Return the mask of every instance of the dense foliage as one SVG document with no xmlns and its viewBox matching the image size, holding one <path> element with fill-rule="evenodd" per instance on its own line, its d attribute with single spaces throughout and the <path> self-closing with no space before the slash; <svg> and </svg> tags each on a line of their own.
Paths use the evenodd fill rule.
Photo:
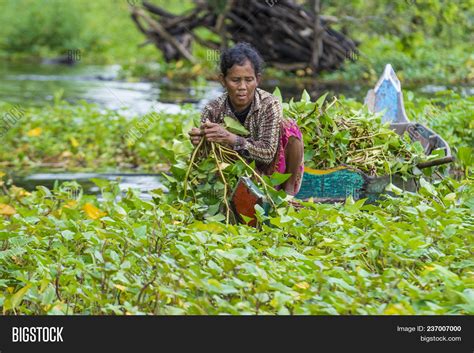
<svg viewBox="0 0 474 353">
<path fill-rule="evenodd" d="M 141 200 L 130 191 L 118 201 L 114 184 L 100 183 L 105 201 L 99 202 L 89 195 L 73 201 L 60 189 L 52 191 L 42 188 L 30 194 L 14 187 L 1 197 L 3 219 L 0 226 L 0 289 L 0 302 L 4 314 L 181 314 L 272 314 L 474 314 L 473 272 L 474 190 L 472 183 L 447 180 L 436 186 L 426 183 L 419 194 L 403 194 L 395 198 L 390 197 L 375 206 L 349 200 L 343 205 L 306 204 L 304 209 L 280 208 L 277 215 L 267 219 L 268 224 L 259 229 L 194 219 L 192 209 L 200 206 L 192 203 L 170 204 L 161 201 L 162 196 L 157 192 L 154 203 Z"/>
<path fill-rule="evenodd" d="M 325 80 L 375 81 L 386 63 L 391 63 L 404 83 L 434 81 L 443 84 L 449 83 L 472 82 L 474 78 L 474 59 L 472 55 L 474 5 L 472 0 L 447 1 L 443 0 L 391 1 L 367 1 L 355 0 L 343 2 L 329 0 L 321 2 L 323 15 L 336 16 L 339 21 L 332 25 L 361 43 L 359 54 L 347 53 L 348 59 L 354 59 L 354 64 L 348 60 L 344 70 L 325 75 Z M 133 80 L 141 77 L 158 78 L 177 75 L 197 79 L 203 75 L 213 76 L 218 58 L 218 51 L 208 49 L 195 42 L 193 53 L 200 63 L 194 66 L 182 61 L 165 63 L 161 53 L 152 46 L 138 47 L 145 39 L 135 27 L 129 16 L 129 5 L 138 4 L 139 0 L 120 1 L 104 0 L 97 2 L 73 0 L 52 0 L 44 2 L 29 0 L 5 0 L 0 15 L 0 55 L 8 57 L 50 57 L 76 50 L 80 52 L 82 62 L 95 63 L 121 63 L 124 69 L 123 77 Z M 153 0 L 154 3 L 172 12 L 180 13 L 193 6 L 193 1 L 173 1 Z M 207 40 L 213 40 L 217 35 L 204 28 L 199 30 L 199 35 Z M 271 75 L 281 75 L 279 71 L 273 71 Z"/>
<path fill-rule="evenodd" d="M 345 203 L 332 205 L 307 203 L 298 211 L 281 200 L 269 216 L 259 207 L 260 228 L 221 223 L 222 217 L 201 217 L 210 207 L 192 198 L 182 199 L 183 186 L 180 182 L 192 151 L 191 144 L 179 135 L 192 127 L 199 114 L 189 111 L 179 115 L 163 115 L 139 130 L 142 135 L 132 141 L 129 130 L 144 120 L 142 116 L 128 120 L 110 112 L 98 112 L 97 108 L 85 104 L 75 107 L 58 101 L 54 107 L 27 109 L 18 121 L 4 137 L 2 161 L 16 167 L 38 163 L 65 151 L 71 151 L 67 166 L 108 168 L 119 162 L 117 149 L 128 148 L 145 170 L 153 170 L 157 158 L 165 158 L 171 165 L 170 187 L 174 184 L 176 194 L 155 190 L 151 201 L 141 200 L 133 189 L 122 195 L 115 182 L 94 181 L 101 190 L 101 197 L 83 194 L 76 183 L 57 185 L 52 191 L 42 186 L 31 192 L 13 186 L 4 175 L 0 200 L 0 304 L 4 314 L 392 314 L 474 314 L 473 254 L 474 248 L 474 187 L 469 172 L 463 180 L 446 179 L 430 183 L 422 178 L 420 193 L 408 193 L 391 186 L 394 197 L 387 196 L 374 206 L 348 198 Z M 442 130 L 450 128 L 457 120 L 472 123 L 465 115 L 470 115 L 471 100 L 459 99 L 443 108 L 433 101 L 419 101 L 407 110 L 412 117 L 420 114 L 425 109 L 445 115 L 442 119 L 427 120 Z M 458 148 L 472 149 L 470 130 L 452 128 L 452 135 L 440 133 Z M 215 176 L 216 164 L 199 164 L 197 177 Z M 352 106 L 354 102 L 341 100 L 341 105 Z M 120 131 L 127 137 L 119 139 L 116 131 Z M 92 122 L 101 126 L 92 130 Z"/>
<path fill-rule="evenodd" d="M 97 106 L 83 102 L 77 105 L 72 105 L 60 100 L 58 95 L 55 103 L 42 108 L 30 107 L 18 107 L 0 102 L 0 116 L 14 116 L 13 122 L 8 124 L 1 130 L 3 143 L 0 153 L 0 164 L 3 168 L 20 170 L 26 168 L 38 168 L 45 167 L 80 171 L 93 170 L 124 170 L 159 171 L 176 161 L 176 154 L 189 154 L 192 145 L 178 136 L 189 131 L 199 117 L 199 112 L 188 106 L 183 106 L 180 114 L 170 114 L 155 112 L 145 116 L 138 116 L 127 118 L 113 111 L 101 110 Z M 452 92 L 447 91 L 432 99 L 415 98 L 411 92 L 406 93 L 405 102 L 409 119 L 423 123 L 437 132 L 447 141 L 457 159 L 454 164 L 467 170 L 472 167 L 472 162 L 468 157 L 474 153 L 474 141 L 472 112 L 474 104 L 474 97 L 463 98 Z M 340 98 L 337 106 L 332 107 L 334 114 L 346 114 L 363 109 L 361 104 L 350 99 Z M 303 118 L 313 111 L 314 103 L 308 102 L 301 108 L 308 111 Z M 299 122 L 304 128 L 304 121 Z"/>
<path fill-rule="evenodd" d="M 443 91 L 438 93 L 436 97 L 430 99 L 422 98 L 414 98 L 413 93 L 408 93 L 405 103 L 409 117 L 411 120 L 420 122 L 438 132 L 448 143 L 457 159 L 455 162 L 458 167 L 462 169 L 467 177 L 469 173 L 473 171 L 474 165 L 474 121 L 473 117 L 474 105 L 474 97 L 461 98 L 461 96 L 450 91 Z"/>
<path fill-rule="evenodd" d="M 5 168 L 19 170 L 26 168 L 51 168 L 77 171 L 138 170 L 159 172 L 166 169 L 171 156 L 162 148 L 182 132 L 182 123 L 191 120 L 192 116 L 198 116 L 199 112 L 183 106 L 181 115 L 173 115 L 156 112 L 143 116 L 127 118 L 113 111 L 103 111 L 97 106 L 84 102 L 74 105 L 61 101 L 58 96 L 55 104 L 41 108 L 19 108 L 6 104 L 0 106 L 2 116 L 14 116 L 15 120 L 5 126 L 9 129 L 3 134 L 3 147 L 0 153 L 0 164 Z"/>
<path fill-rule="evenodd" d="M 84 102 L 67 104 L 58 93 L 54 103 L 40 108 L 0 103 L 2 147 L 0 151 L 0 309 L 2 314 L 402 314 L 474 314 L 474 187 L 472 176 L 474 165 L 474 100 L 446 90 L 433 98 L 415 98 L 413 92 L 404 93 L 409 119 L 424 123 L 445 138 L 457 159 L 449 172 L 446 168 L 435 179 L 421 178 L 419 193 L 405 192 L 389 184 L 391 195 L 383 197 L 374 205 L 348 198 L 344 204 L 316 204 L 308 202 L 296 210 L 286 195 L 271 188 L 286 179 L 283 174 L 255 181 L 267 186 L 266 195 L 273 201 L 271 213 L 257 207 L 258 228 L 240 224 L 226 224 L 227 212 L 221 203 L 241 174 L 253 175 L 254 164 L 248 164 L 215 145 L 206 145 L 194 163 L 188 164 L 194 149 L 185 134 L 199 118 L 199 111 L 184 106 L 180 114 L 151 113 L 145 116 L 126 117 Z M 386 63 L 392 63 L 403 84 L 435 81 L 440 84 L 471 83 L 474 79 L 473 32 L 474 0 L 421 0 L 411 1 L 365 0 L 337 1 L 322 1 L 322 13 L 339 18 L 333 26 L 360 42 L 360 54 L 347 53 L 349 61 L 342 71 L 325 74 L 320 80 L 373 83 Z M 0 13 L 0 58 L 5 59 L 37 59 L 77 52 L 82 63 L 121 63 L 123 79 L 186 77 L 201 81 L 213 74 L 220 53 L 194 44 L 193 53 L 200 61 L 193 66 L 183 61 L 164 63 L 160 53 L 151 46 L 137 47 L 144 39 L 129 18 L 129 7 L 138 1 L 25 0 L 3 0 Z M 306 164 L 319 169 L 349 162 L 376 174 L 410 171 L 421 156 L 415 151 L 386 163 L 365 153 L 347 159 L 349 150 L 365 150 L 376 146 L 412 148 L 379 124 L 378 118 L 366 113 L 361 104 L 340 96 L 337 102 L 315 103 L 305 94 L 300 102 L 285 102 L 285 113 L 297 119 L 305 134 Z M 41 186 L 31 192 L 13 185 L 10 173 L 44 170 L 169 172 L 163 176 L 169 192 L 153 190 L 151 200 L 142 200 L 135 189 L 122 194 L 116 182 L 93 180 L 102 193 L 98 196 L 85 194 L 76 182 L 57 184 L 52 190 Z M 173 12 L 183 12 L 193 1 L 151 1 Z M 217 35 L 202 28 L 199 34 L 209 41 Z M 286 76 L 285 72 L 268 70 L 271 78 Z M 374 133 L 381 134 L 367 142 L 360 138 Z M 362 136 L 349 126 L 363 126 Z M 354 138 L 363 145 L 350 144 Z"/>
<path fill-rule="evenodd" d="M 437 157 L 436 151 L 429 156 L 425 155 L 423 147 L 418 141 L 413 142 L 407 134 L 400 136 L 389 128 L 389 123 L 382 124 L 380 115 L 368 112 L 367 108 L 354 109 L 342 104 L 336 98 L 330 103 L 324 104 L 325 94 L 316 102 L 312 102 L 305 90 L 300 101 L 296 103 L 293 99 L 288 103 L 283 103 L 284 116 L 295 119 L 303 132 L 305 149 L 305 166 L 318 169 L 327 169 L 345 164 L 358 169 L 372 176 L 376 176 L 399 173 L 404 177 L 422 174 L 416 165 L 421 162 Z"/>
<path fill-rule="evenodd" d="M 0 55 L 11 57 L 29 58 L 34 57 L 52 57 L 60 55 L 67 55 L 69 50 L 78 50 L 80 54 L 80 61 L 91 63 L 125 63 L 135 65 L 159 60 L 158 52 L 151 46 L 139 49 L 136 47 L 143 42 L 143 37 L 137 30 L 130 18 L 129 9 L 132 4 L 136 4 L 139 0 L 125 0 L 121 1 L 105 0 L 94 2 L 75 0 L 49 0 L 45 1 L 25 0 L 2 0 L 0 15 Z M 166 2 L 167 7 L 172 11 L 180 11 L 189 4 L 181 2 Z M 164 0 L 154 0 L 154 3 L 164 5 Z"/>
<path fill-rule="evenodd" d="M 453 1 L 435 0 L 395 1 L 359 0 L 344 2 L 330 0 L 322 2 L 323 14 L 334 15 L 340 19 L 336 27 L 340 27 L 361 42 L 360 54 L 351 58 L 356 59 L 354 63 L 348 63 L 344 71 L 327 75 L 327 79 L 359 80 L 363 79 L 375 82 L 380 71 L 386 63 L 391 63 L 403 82 L 436 82 L 443 84 L 462 82 L 472 82 L 474 78 L 474 60 L 470 46 L 474 39 L 474 2 L 470 0 L 457 0 Z"/>
</svg>

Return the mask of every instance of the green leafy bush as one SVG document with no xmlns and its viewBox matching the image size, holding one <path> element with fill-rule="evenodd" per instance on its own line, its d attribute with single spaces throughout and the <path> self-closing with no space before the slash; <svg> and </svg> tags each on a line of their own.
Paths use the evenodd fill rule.
<svg viewBox="0 0 474 353">
<path fill-rule="evenodd" d="M 2 46 L 5 50 L 15 52 L 26 52 L 34 54 L 39 54 L 45 50 L 56 51 L 64 53 L 69 49 L 75 49 L 84 48 L 88 46 L 83 35 L 86 25 L 83 14 L 78 6 L 77 1 L 54 0 L 42 1 L 20 0 L 18 1 L 10 1 L 3 14 L 2 14 L 4 26 L 3 33 L 3 42 Z"/>
</svg>

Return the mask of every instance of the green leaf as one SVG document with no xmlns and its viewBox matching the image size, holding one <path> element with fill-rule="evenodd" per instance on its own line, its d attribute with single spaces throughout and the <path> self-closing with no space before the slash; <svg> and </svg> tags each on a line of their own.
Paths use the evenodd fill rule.
<svg viewBox="0 0 474 353">
<path fill-rule="evenodd" d="M 280 185 L 281 184 L 288 180 L 291 176 L 291 174 L 283 174 L 276 172 L 272 174 L 270 178 L 270 182 L 272 186 Z"/>
<path fill-rule="evenodd" d="M 280 103 L 282 103 L 283 102 L 281 93 L 279 88 L 277 87 L 276 86 L 272 94 L 276 97 L 277 97 Z"/>
<path fill-rule="evenodd" d="M 96 185 L 100 188 L 104 188 L 110 185 L 110 181 L 105 179 L 93 178 L 89 179 Z"/>
<path fill-rule="evenodd" d="M 51 285 L 49 285 L 43 294 L 42 297 L 41 303 L 44 305 L 51 304 L 54 300 L 56 296 L 55 290 L 53 286 Z"/>
<path fill-rule="evenodd" d="M 385 191 L 391 192 L 395 194 L 396 195 L 401 195 L 403 194 L 403 190 L 399 188 L 392 183 L 390 183 L 385 187 Z"/>
<path fill-rule="evenodd" d="M 424 153 L 424 149 L 422 145 L 419 141 L 415 141 L 413 144 L 413 146 L 415 150 L 418 154 L 422 154 Z"/>
<path fill-rule="evenodd" d="M 20 303 L 30 288 L 32 284 L 28 284 L 14 294 L 11 298 L 11 309 L 15 309 Z"/>
<path fill-rule="evenodd" d="M 141 238 L 146 238 L 147 232 L 147 225 L 143 225 L 134 229 L 134 233 L 136 237 L 140 239 Z"/>
<path fill-rule="evenodd" d="M 224 119 L 225 126 L 228 131 L 235 134 L 242 136 L 248 136 L 250 133 L 240 122 L 228 116 L 225 116 Z"/>
<path fill-rule="evenodd" d="M 64 239 L 68 240 L 72 240 L 74 237 L 74 232 L 72 232 L 69 230 L 65 230 L 61 232 L 61 234 L 64 238 Z"/>
<path fill-rule="evenodd" d="M 473 164 L 474 160 L 473 152 L 472 148 L 465 146 L 461 146 L 463 147 L 458 148 L 457 156 L 459 160 L 463 166 L 470 166 Z"/>
<path fill-rule="evenodd" d="M 469 289 L 465 289 L 463 293 L 460 293 L 463 299 L 466 303 L 467 304 L 460 304 L 459 306 L 465 311 L 467 315 L 473 315 L 474 313 L 474 289 L 468 288 Z"/>
<path fill-rule="evenodd" d="M 311 98 L 307 91 L 304 88 L 301 98 L 301 102 L 305 102 L 307 103 L 311 102 Z"/>
<path fill-rule="evenodd" d="M 242 214 L 240 214 L 240 216 L 244 222 L 246 224 L 247 224 L 253 220 L 253 218 L 247 216 Z"/>
<path fill-rule="evenodd" d="M 300 258 L 304 257 L 294 249 L 289 247 L 283 246 L 279 246 L 281 247 L 272 248 L 268 250 L 268 253 L 276 257 L 291 257 Z"/>
<path fill-rule="evenodd" d="M 321 96 L 317 99 L 316 103 L 318 107 L 322 107 L 323 104 L 328 94 L 328 92 L 327 92 Z"/>
<path fill-rule="evenodd" d="M 225 220 L 226 218 L 223 214 L 219 213 L 212 216 L 210 216 L 205 219 L 209 222 L 221 222 Z"/>
<path fill-rule="evenodd" d="M 422 192 L 424 191 L 433 196 L 437 196 L 437 192 L 433 185 L 427 181 L 423 178 L 420 178 L 420 185 L 421 187 L 420 192 Z"/>
</svg>

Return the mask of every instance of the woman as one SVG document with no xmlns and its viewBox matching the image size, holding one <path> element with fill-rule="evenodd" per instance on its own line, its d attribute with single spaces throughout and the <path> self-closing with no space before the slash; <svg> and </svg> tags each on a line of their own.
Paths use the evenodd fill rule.
<svg viewBox="0 0 474 353">
<path fill-rule="evenodd" d="M 249 160 L 254 160 L 259 171 L 267 175 L 277 172 L 291 175 L 283 185 L 284 190 L 291 195 L 297 194 L 300 188 L 303 171 L 303 145 L 301 132 L 294 121 L 283 117 L 282 106 L 278 99 L 270 93 L 258 88 L 263 67 L 263 61 L 255 49 L 246 43 L 239 43 L 221 54 L 219 79 L 226 91 L 223 95 L 207 104 L 203 110 L 201 118 L 202 125 L 200 129 L 194 127 L 189 134 L 193 144 L 197 145 L 203 136 L 209 141 L 225 144 L 231 147 Z M 245 126 L 250 133 L 248 138 L 241 137 L 226 130 L 222 124 L 225 116 L 229 116 L 239 121 Z"/>
</svg>

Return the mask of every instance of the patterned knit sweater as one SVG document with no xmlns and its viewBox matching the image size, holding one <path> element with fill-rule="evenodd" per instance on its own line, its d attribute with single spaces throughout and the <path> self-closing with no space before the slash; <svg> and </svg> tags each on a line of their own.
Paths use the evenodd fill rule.
<svg viewBox="0 0 474 353">
<path fill-rule="evenodd" d="M 258 169 L 262 171 L 268 170 L 273 163 L 279 146 L 281 124 L 283 117 L 282 106 L 278 99 L 270 93 L 258 88 L 257 87 L 251 106 L 250 110 L 246 118 L 244 126 L 250 132 L 250 136 L 246 138 L 238 137 L 237 142 L 233 148 L 245 157 L 251 160 L 255 160 Z M 225 115 L 231 117 L 238 121 L 230 106 L 227 92 L 214 100 L 208 103 L 204 108 L 201 115 L 201 123 L 207 119 L 214 123 L 223 123 Z"/>
</svg>

